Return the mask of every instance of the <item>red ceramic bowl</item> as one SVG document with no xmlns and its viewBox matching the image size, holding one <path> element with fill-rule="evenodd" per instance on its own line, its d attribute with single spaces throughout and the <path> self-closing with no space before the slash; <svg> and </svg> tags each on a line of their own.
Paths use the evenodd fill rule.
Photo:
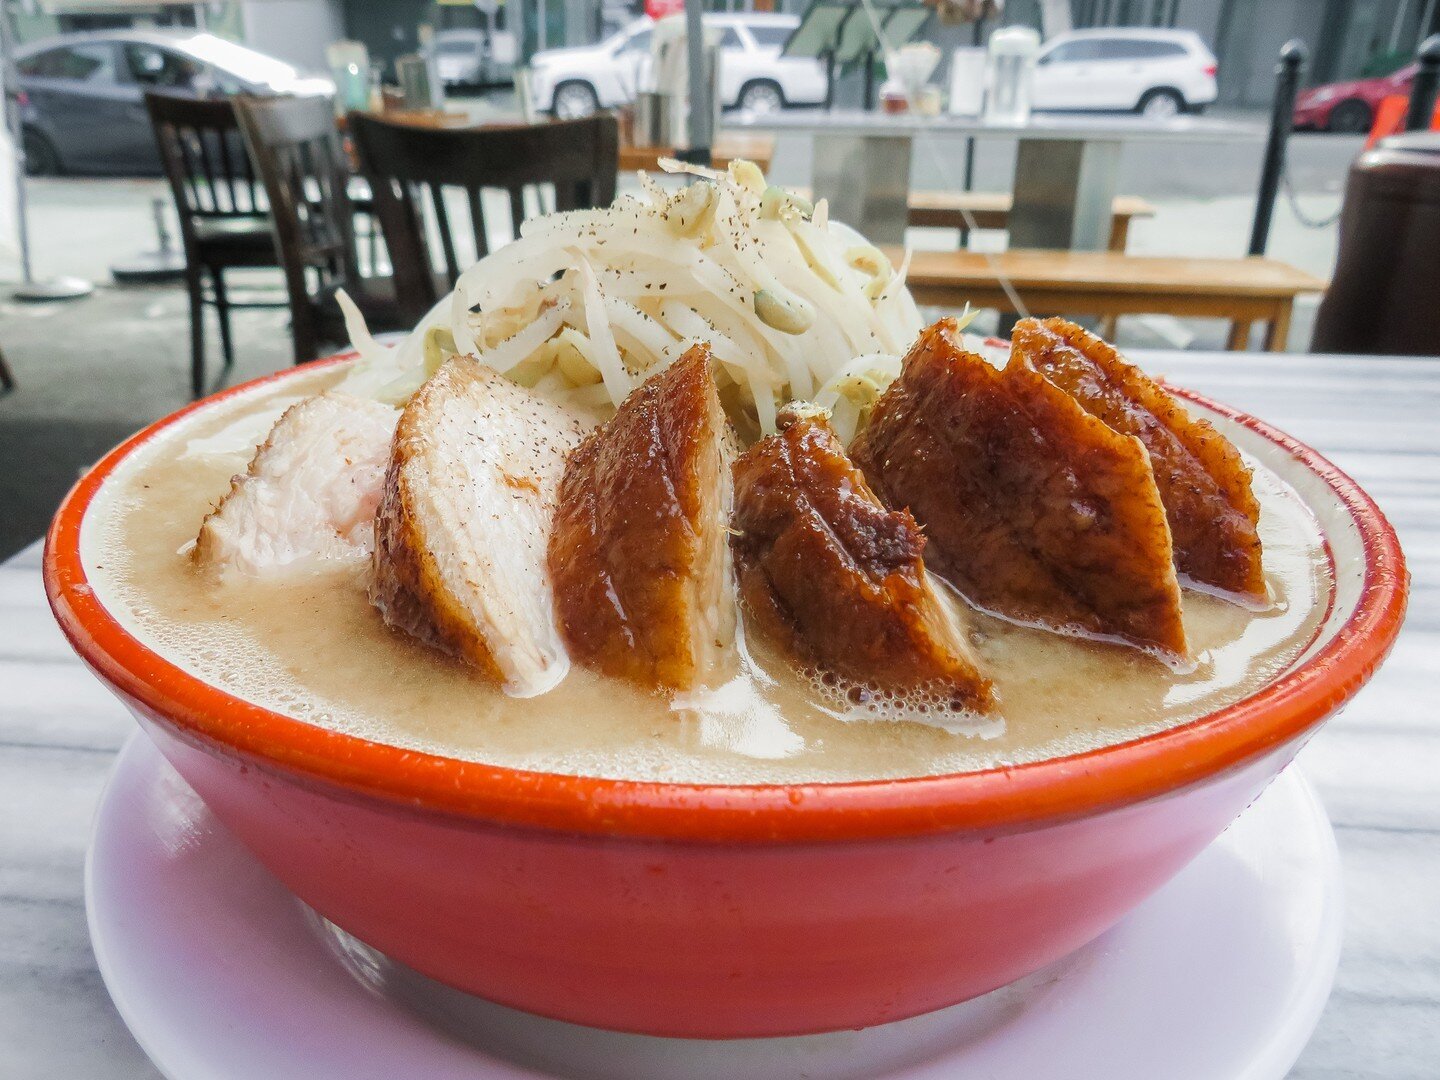
<svg viewBox="0 0 1440 1080">
<path fill-rule="evenodd" d="M 260 860 L 307 904 L 360 940 L 440 981 L 506 1005 L 587 1025 L 659 1035 L 717 1038 L 800 1034 L 881 1024 L 957 1003 L 1037 970 L 1097 936 L 1198 854 L 1258 795 L 1316 729 L 1360 688 L 1388 652 L 1402 621 L 1407 579 L 1397 538 L 1370 498 L 1318 454 L 1255 420 L 1186 393 L 1187 400 L 1296 488 L 1320 520 L 1335 568 L 1335 603 L 1316 638 L 1292 669 L 1243 701 L 1180 728 L 1082 755 L 969 774 L 875 782 L 781 786 L 703 786 L 615 781 L 516 771 L 403 750 L 328 731 L 237 699 L 187 674 L 130 636 L 91 591 L 80 544 L 93 498 L 127 454 L 172 427 L 190 408 L 160 421 L 109 454 L 67 497 L 48 535 L 44 578 L 57 619 L 79 655 L 125 702 L 174 767 Z"/>
</svg>

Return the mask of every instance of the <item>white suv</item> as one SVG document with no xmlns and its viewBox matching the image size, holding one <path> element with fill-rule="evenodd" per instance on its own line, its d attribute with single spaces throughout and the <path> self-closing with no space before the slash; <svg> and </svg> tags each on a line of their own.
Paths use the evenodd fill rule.
<svg viewBox="0 0 1440 1080">
<path fill-rule="evenodd" d="M 823 64 L 813 59 L 780 57 L 781 48 L 800 22 L 796 16 L 769 14 L 706 15 L 705 25 L 721 30 L 719 95 L 722 105 L 758 112 L 771 111 L 793 104 L 819 104 L 825 99 L 826 82 Z M 632 101 L 648 67 L 653 21 L 643 17 L 595 46 L 544 50 L 532 56 L 530 82 L 535 107 L 565 120 L 589 115 L 598 109 L 616 107 Z"/>
<path fill-rule="evenodd" d="M 1150 117 L 1165 117 L 1188 111 L 1198 111 L 1216 99 L 1217 60 L 1196 33 L 1182 30 L 1110 28 L 1058 34 L 1043 46 L 1037 58 L 1032 104 L 1038 110 L 1137 111 Z"/>
</svg>

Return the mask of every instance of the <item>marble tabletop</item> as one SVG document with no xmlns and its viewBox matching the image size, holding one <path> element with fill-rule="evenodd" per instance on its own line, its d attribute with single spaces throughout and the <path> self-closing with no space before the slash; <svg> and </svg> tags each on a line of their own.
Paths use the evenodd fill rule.
<svg viewBox="0 0 1440 1080">
<path fill-rule="evenodd" d="M 1333 817 L 1343 860 L 1346 890 L 1345 944 L 1334 993 L 1293 1077 L 1434 1080 L 1440 1072 L 1440 736 L 1430 695 L 1440 688 L 1440 360 L 1306 357 L 1247 354 L 1135 353 L 1133 357 L 1155 372 L 1264 417 L 1327 455 L 1371 491 L 1399 530 L 1415 585 L 1407 625 L 1389 663 L 1348 709 L 1314 738 L 1299 759 Z M 83 860 L 95 807 L 113 757 L 133 727 L 126 713 L 75 660 L 51 619 L 42 594 L 38 543 L 0 567 L 0 1077 L 17 1080 L 106 1080 L 157 1076 L 114 1011 L 90 953 L 83 899 Z"/>
</svg>

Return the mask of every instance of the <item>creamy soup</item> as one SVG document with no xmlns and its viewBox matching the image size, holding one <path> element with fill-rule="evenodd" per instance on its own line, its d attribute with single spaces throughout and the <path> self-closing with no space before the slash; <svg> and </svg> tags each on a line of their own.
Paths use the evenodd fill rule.
<svg viewBox="0 0 1440 1080">
<path fill-rule="evenodd" d="M 138 637 L 170 660 L 232 694 L 311 723 L 396 746 L 517 768 L 606 777 L 718 783 L 830 781 L 940 774 L 1039 760 L 1118 743 L 1199 717 L 1254 691 L 1290 665 L 1312 637 L 1329 597 L 1329 570 L 1316 524 L 1295 494 L 1271 473 L 1255 468 L 1271 605 L 1256 612 L 1192 590 L 1184 592 L 1184 621 L 1196 663 L 1183 674 L 1138 651 L 1013 625 L 966 608 L 976 653 L 999 690 L 997 714 L 978 719 L 886 704 L 859 706 L 795 674 L 784 660 L 750 639 L 740 674 L 721 688 L 672 703 L 578 668 L 550 694 L 524 700 L 507 697 L 473 670 L 388 628 L 367 601 L 363 567 L 293 574 L 280 580 L 218 580 L 196 571 L 182 551 L 250 454 L 236 447 L 260 441 L 283 407 L 333 381 L 335 374 L 320 372 L 200 412 L 131 456 L 91 508 L 84 540 L 88 568 L 100 598 Z"/>
</svg>

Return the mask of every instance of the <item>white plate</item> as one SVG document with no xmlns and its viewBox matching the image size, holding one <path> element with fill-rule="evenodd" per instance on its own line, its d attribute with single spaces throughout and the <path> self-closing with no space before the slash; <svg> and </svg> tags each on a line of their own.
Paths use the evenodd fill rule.
<svg viewBox="0 0 1440 1080">
<path fill-rule="evenodd" d="M 87 865 L 86 895 L 91 935 L 100 970 L 123 1018 L 156 1065 L 173 1080 L 424 1077 L 430 1080 L 491 1080 L 562 1076 L 589 1080 L 841 1077 L 1109 1080 L 1274 1079 L 1287 1073 L 1313 1029 L 1332 984 L 1339 951 L 1341 918 L 1338 856 L 1328 819 L 1303 777 L 1292 767 L 1220 838 L 1178 877 L 1100 939 L 1053 967 L 973 1002 L 880 1028 L 804 1038 L 715 1042 L 658 1039 L 591 1030 L 509 1010 L 439 986 L 329 928 L 271 877 L 212 816 L 145 738 L 136 735 L 122 751 L 100 807 Z"/>
</svg>

